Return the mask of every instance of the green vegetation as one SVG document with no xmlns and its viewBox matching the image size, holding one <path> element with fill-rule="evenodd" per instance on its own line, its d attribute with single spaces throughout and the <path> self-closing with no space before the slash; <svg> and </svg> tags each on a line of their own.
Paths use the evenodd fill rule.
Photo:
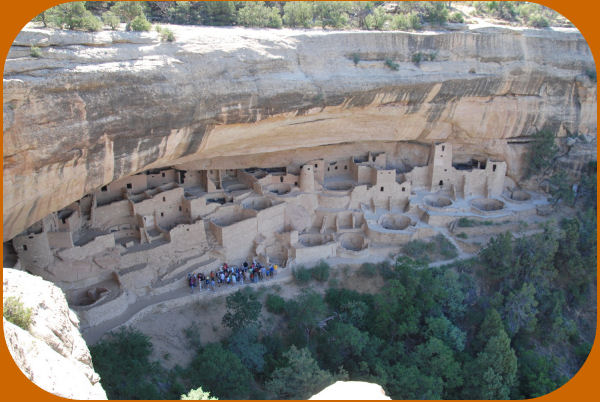
<svg viewBox="0 0 600 402">
<path fill-rule="evenodd" d="M 426 26 L 439 27 L 449 22 L 464 22 L 466 15 L 459 9 L 452 7 L 452 2 L 426 1 L 393 2 L 369 1 L 354 2 L 344 1 L 309 1 L 297 2 L 214 1 L 198 2 L 193 1 L 159 2 L 151 1 L 99 2 L 84 1 L 62 4 L 45 11 L 34 19 L 46 26 L 93 31 L 102 29 L 103 24 L 113 30 L 118 28 L 120 22 L 126 23 L 126 30 L 146 30 L 144 20 L 153 22 L 189 25 L 266 27 L 277 28 L 284 26 L 295 28 L 305 28 L 320 27 L 324 29 L 409 30 L 419 30 Z M 544 27 L 554 25 L 569 26 L 569 22 L 552 10 L 534 3 L 492 1 L 488 2 L 472 2 L 475 15 L 501 19 L 514 24 L 523 24 L 535 27 Z"/>
<path fill-rule="evenodd" d="M 172 30 L 168 28 L 159 26 L 157 25 L 155 28 L 157 32 L 158 32 L 160 36 L 162 41 L 174 42 L 175 40 L 175 36 Z"/>
<path fill-rule="evenodd" d="M 223 317 L 222 322 L 223 325 L 235 331 L 239 330 L 248 326 L 256 324 L 262 308 L 262 304 L 258 301 L 256 293 L 250 288 L 245 288 L 230 295 L 226 298 L 227 307 L 227 311 Z"/>
<path fill-rule="evenodd" d="M 267 7 L 263 1 L 254 1 L 252 2 L 246 2 L 244 7 L 238 11 L 237 21 L 239 25 L 250 27 L 257 27 L 282 28 L 282 20 L 278 9 L 273 7 Z"/>
<path fill-rule="evenodd" d="M 322 260 L 316 265 L 312 268 L 306 268 L 302 266 L 295 267 L 292 272 L 295 280 L 299 285 L 305 285 L 309 283 L 311 279 L 321 282 L 326 282 L 329 278 L 330 266 Z"/>
<path fill-rule="evenodd" d="M 136 17 L 131 21 L 131 22 L 127 24 L 127 30 L 138 31 L 149 31 L 151 28 L 151 24 L 146 18 L 144 15 L 140 15 Z"/>
<path fill-rule="evenodd" d="M 312 395 L 318 392 L 335 381 L 335 377 L 328 372 L 319 368 L 317 361 L 313 358 L 311 353 L 307 348 L 299 349 L 292 345 L 287 352 L 283 353 L 283 358 L 287 361 L 286 365 L 278 368 L 274 371 L 269 381 L 265 384 L 266 388 L 278 399 L 307 399 Z"/>
<path fill-rule="evenodd" d="M 490 226 L 494 224 L 494 222 L 489 220 L 484 220 L 484 221 L 472 219 L 464 217 L 461 217 L 457 222 L 457 226 L 460 227 L 465 227 L 486 226 Z"/>
<path fill-rule="evenodd" d="M 406 30 L 404 31 L 413 30 L 420 30 L 422 27 L 421 19 L 418 14 L 412 12 L 404 14 L 399 14 L 395 15 L 392 19 L 391 25 L 392 29 L 399 30 Z"/>
<path fill-rule="evenodd" d="M 183 393 L 181 389 L 173 385 L 169 379 L 170 375 L 156 362 L 151 362 L 149 358 L 152 351 L 152 345 L 148 337 L 137 331 L 127 328 L 111 334 L 110 339 L 101 341 L 90 347 L 94 368 L 101 376 L 101 381 L 109 399 L 177 399 Z"/>
<path fill-rule="evenodd" d="M 143 17 L 146 19 L 144 12 L 143 13 L 142 3 L 140 2 L 126 1 L 128 2 L 116 2 L 114 6 L 110 8 L 110 11 L 119 16 L 121 20 L 127 24 L 129 27 L 133 20 L 139 17 Z M 130 28 L 125 28 L 128 30 Z"/>
<path fill-rule="evenodd" d="M 389 18 L 385 11 L 384 7 L 376 7 L 370 14 L 366 16 L 365 21 L 365 27 L 369 30 L 383 30 L 385 24 Z"/>
<path fill-rule="evenodd" d="M 352 53 L 351 58 L 355 66 L 358 65 L 358 64 L 360 60 L 360 55 L 357 53 Z"/>
<path fill-rule="evenodd" d="M 310 281 L 312 276 L 310 270 L 302 266 L 294 267 L 292 273 L 295 280 L 297 282 L 301 285 L 305 285 L 306 284 Z"/>
<path fill-rule="evenodd" d="M 225 348 L 219 343 L 211 343 L 200 349 L 187 369 L 184 375 L 188 383 L 193 385 L 194 388 L 201 387 L 221 399 L 247 399 L 250 391 L 251 374 L 238 357 L 237 355 Z"/>
<path fill-rule="evenodd" d="M 25 330 L 28 330 L 31 323 L 31 319 L 32 309 L 25 307 L 23 303 L 19 298 L 11 296 L 4 299 L 3 302 L 3 317 L 8 321 L 20 327 Z"/>
<path fill-rule="evenodd" d="M 321 282 L 325 282 L 328 280 L 329 276 L 330 266 L 326 263 L 323 261 L 321 261 L 311 269 L 311 275 L 313 279 L 318 281 Z"/>
<path fill-rule="evenodd" d="M 46 25 L 73 30 L 98 31 L 102 28 L 102 22 L 88 10 L 86 8 L 86 2 L 72 2 L 70 3 L 60 4 L 46 11 L 40 16 L 39 20 L 43 22 L 46 27 Z"/>
<path fill-rule="evenodd" d="M 555 136 L 550 130 L 543 130 L 534 134 L 529 153 L 528 175 L 544 175 L 548 169 L 552 167 L 553 162 L 558 152 L 558 148 L 555 143 Z"/>
<path fill-rule="evenodd" d="M 437 56 L 437 52 L 425 53 L 418 52 L 413 54 L 411 58 L 412 62 L 418 65 L 423 61 L 434 61 Z"/>
<path fill-rule="evenodd" d="M 597 80 L 597 75 L 596 70 L 592 69 L 586 69 L 585 72 L 586 76 L 591 80 L 594 82 L 598 81 Z"/>
<path fill-rule="evenodd" d="M 295 27 L 310 28 L 313 23 L 313 6 L 310 2 L 293 1 L 289 1 L 291 2 L 286 2 L 283 8 L 284 14 L 283 18 L 283 22 L 286 26 L 291 27 Z"/>
<path fill-rule="evenodd" d="M 266 309 L 270 312 L 276 314 L 280 314 L 284 313 L 285 309 L 285 300 L 281 297 L 277 295 L 272 294 L 268 294 L 265 303 L 266 305 Z"/>
<path fill-rule="evenodd" d="M 454 12 L 448 17 L 448 21 L 454 23 L 464 23 L 464 19 L 463 15 L 459 12 Z"/>
<path fill-rule="evenodd" d="M 358 272 L 358 274 L 364 277 L 371 278 L 376 276 L 378 271 L 376 265 L 371 263 L 366 263 L 362 264 Z"/>
<path fill-rule="evenodd" d="M 120 17 L 111 11 L 108 11 L 103 14 L 102 15 L 102 20 L 105 25 L 110 27 L 113 30 L 115 30 L 119 27 L 120 23 Z"/>
<path fill-rule="evenodd" d="M 433 260 L 445 259 L 451 259 L 457 257 L 458 253 L 456 247 L 443 235 L 439 234 L 430 241 L 418 240 L 412 240 L 405 245 L 402 250 L 405 254 L 414 259 L 420 261 L 427 263 Z"/>
<path fill-rule="evenodd" d="M 389 58 L 386 58 L 384 62 L 385 66 L 389 68 L 394 71 L 400 70 L 399 69 L 399 65 Z"/>
<path fill-rule="evenodd" d="M 476 1 L 471 3 L 475 9 L 475 15 L 480 16 L 490 17 L 507 21 L 512 23 L 525 25 L 540 28 L 546 27 L 551 25 L 568 26 L 572 26 L 565 18 L 553 10 L 539 4 L 515 1 Z"/>
<path fill-rule="evenodd" d="M 32 45 L 30 47 L 30 56 L 36 58 L 40 58 L 42 57 L 42 53 L 40 48 L 36 46 Z"/>
</svg>

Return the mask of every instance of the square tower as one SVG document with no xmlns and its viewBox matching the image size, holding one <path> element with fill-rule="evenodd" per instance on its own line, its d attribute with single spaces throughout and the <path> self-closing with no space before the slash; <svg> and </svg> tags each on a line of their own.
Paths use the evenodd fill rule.
<svg viewBox="0 0 600 402">
<path fill-rule="evenodd" d="M 430 184 L 430 191 L 447 190 L 451 187 L 453 175 L 452 172 L 452 144 L 443 142 L 445 143 L 436 143 L 432 144 L 432 151 L 433 157 L 430 163 L 430 175 L 431 179 Z"/>
</svg>

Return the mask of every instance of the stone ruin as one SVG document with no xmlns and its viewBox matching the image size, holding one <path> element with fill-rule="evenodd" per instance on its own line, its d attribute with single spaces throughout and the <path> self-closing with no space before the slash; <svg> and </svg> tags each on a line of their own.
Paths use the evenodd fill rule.
<svg viewBox="0 0 600 402">
<path fill-rule="evenodd" d="M 185 276 L 190 272 L 209 272 L 224 263 L 238 264 L 255 258 L 264 264 L 276 263 L 283 267 L 310 264 L 329 258 L 358 258 L 387 255 L 410 240 L 430 238 L 462 218 L 517 221 L 536 212 L 546 202 L 544 198 L 512 187 L 512 180 L 506 178 L 507 163 L 488 159 L 467 164 L 453 164 L 452 143 L 432 144 L 428 164 L 403 173 L 389 163 L 384 152 L 334 160 L 309 160 L 299 167 L 237 169 L 233 170 L 185 170 L 174 168 L 147 171 L 113 182 L 59 211 L 49 215 L 11 240 L 18 255 L 18 267 L 56 283 L 64 290 L 71 305 L 79 314 L 83 328 L 96 326 L 121 314 L 140 298 L 172 292 L 186 286 Z"/>
</svg>

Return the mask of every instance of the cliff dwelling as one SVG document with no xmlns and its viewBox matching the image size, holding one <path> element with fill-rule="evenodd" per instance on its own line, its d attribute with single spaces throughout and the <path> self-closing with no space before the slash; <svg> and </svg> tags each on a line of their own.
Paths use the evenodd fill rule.
<svg viewBox="0 0 600 402">
<path fill-rule="evenodd" d="M 82 321 L 83 332 L 124 315 L 128 308 L 141 300 L 149 301 L 160 295 L 176 297 L 188 285 L 186 278 L 191 272 L 208 274 L 226 264 L 237 266 L 252 260 L 266 266 L 278 265 L 282 271 L 297 266 L 314 264 L 324 259 L 352 259 L 356 261 L 385 257 L 413 239 L 429 239 L 441 233 L 456 243 L 453 233 L 460 218 L 511 224 L 532 218 L 539 219 L 548 203 L 544 195 L 520 189 L 507 175 L 507 162 L 491 159 L 466 163 L 453 162 L 453 147 L 449 142 L 421 145 L 426 162 L 423 166 L 405 167 L 401 153 L 371 152 L 342 158 L 308 160 L 301 164 L 268 168 L 194 170 L 181 166 L 146 171 L 110 183 L 61 210 L 49 215 L 11 240 L 21 268 L 59 284 Z"/>
</svg>

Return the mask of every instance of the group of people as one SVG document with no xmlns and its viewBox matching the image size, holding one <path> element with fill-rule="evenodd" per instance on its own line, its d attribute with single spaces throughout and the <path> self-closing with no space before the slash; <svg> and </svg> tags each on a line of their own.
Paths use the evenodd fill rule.
<svg viewBox="0 0 600 402">
<path fill-rule="evenodd" d="M 278 265 L 272 264 L 265 266 L 254 260 L 250 265 L 245 261 L 241 266 L 229 266 L 226 262 L 217 270 L 207 274 L 201 273 L 188 273 L 187 279 L 191 292 L 196 288 L 200 290 L 204 289 L 214 291 L 216 287 L 220 287 L 224 285 L 232 285 L 250 283 L 256 283 L 262 280 L 274 277 L 277 273 Z"/>
</svg>

